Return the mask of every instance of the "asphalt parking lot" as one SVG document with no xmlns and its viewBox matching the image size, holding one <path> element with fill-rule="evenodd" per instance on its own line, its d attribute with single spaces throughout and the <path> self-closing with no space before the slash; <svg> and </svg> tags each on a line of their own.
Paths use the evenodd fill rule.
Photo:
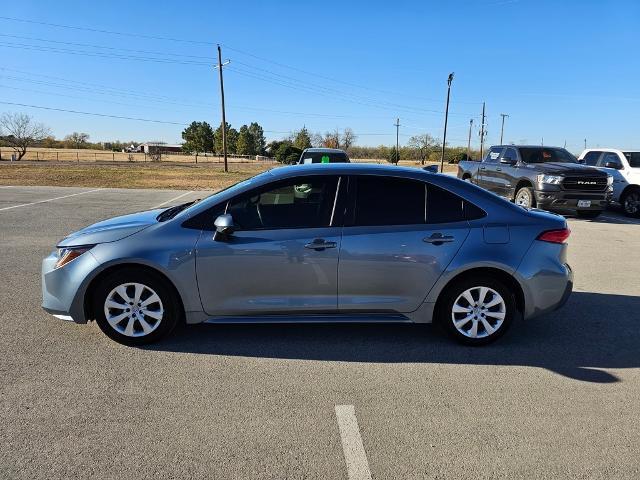
<svg viewBox="0 0 640 480">
<path fill-rule="evenodd" d="M 163 343 L 146 348 L 127 348 L 111 341 L 93 324 L 79 326 L 56 319 L 41 311 L 40 261 L 65 234 L 103 218 L 200 197 L 202 192 L 42 187 L 0 187 L 0 268 L 3 276 L 0 292 L 0 478 L 95 478 L 344 479 L 349 478 L 401 479 L 426 478 L 640 478 L 640 222 L 611 211 L 595 221 L 568 219 L 572 232 L 569 259 L 576 276 L 575 292 L 564 309 L 539 319 L 518 323 L 498 343 L 479 349 L 452 344 L 436 327 L 367 325 L 196 326 L 183 329 Z"/>
</svg>

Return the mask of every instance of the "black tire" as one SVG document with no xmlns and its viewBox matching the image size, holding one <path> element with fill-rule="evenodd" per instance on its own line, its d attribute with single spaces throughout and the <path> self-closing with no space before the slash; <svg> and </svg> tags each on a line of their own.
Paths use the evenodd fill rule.
<svg viewBox="0 0 640 480">
<path fill-rule="evenodd" d="M 142 345 L 156 342 L 170 333 L 176 327 L 183 315 L 181 303 L 171 285 L 160 275 L 144 270 L 132 268 L 127 268 L 113 272 L 102 279 L 95 289 L 93 299 L 96 322 L 104 334 L 119 343 L 131 346 Z M 150 290 L 144 290 L 143 294 L 153 292 L 159 297 L 160 302 L 155 302 L 148 307 L 158 310 L 163 309 L 161 319 L 157 320 L 150 316 L 146 316 L 141 309 L 141 315 L 147 326 L 151 324 L 153 330 L 147 334 L 143 332 L 141 320 L 133 320 L 134 330 L 131 337 L 115 329 L 124 329 L 124 325 L 128 323 L 130 317 L 125 317 L 115 328 L 110 324 L 105 315 L 105 303 L 107 299 L 118 286 L 135 283 L 145 286 Z M 109 313 L 116 317 L 120 313 L 124 314 L 124 309 L 109 309 Z M 130 308 L 123 296 L 118 295 L 116 301 Z M 135 291 L 135 286 L 130 286 L 125 289 L 131 296 Z M 146 314 L 154 313 L 159 314 L 153 311 Z M 143 302 L 145 297 L 141 297 Z"/>
<path fill-rule="evenodd" d="M 475 277 L 469 277 L 449 286 L 438 303 L 438 309 L 436 313 L 436 320 L 446 331 L 450 336 L 460 343 L 467 345 L 476 346 L 488 344 L 500 338 L 510 328 L 516 313 L 516 304 L 514 293 L 503 283 L 489 276 L 484 275 Z M 455 325 L 454 319 L 468 314 L 453 312 L 454 303 L 469 289 L 485 287 L 498 293 L 502 299 L 504 307 L 501 306 L 500 311 L 504 310 L 504 318 L 494 332 L 488 333 L 483 324 L 483 320 L 469 320 L 461 328 L 470 332 L 473 327 L 473 323 L 477 324 L 478 335 L 486 335 L 473 338 L 462 333 Z M 487 314 L 483 319 L 488 322 L 492 328 L 497 324 L 492 323 L 497 320 Z M 484 296 L 492 295 L 486 303 L 490 304 L 492 299 L 496 298 L 490 292 Z M 490 311 L 498 307 L 490 307 Z M 501 312 L 495 311 L 494 315 Z M 477 301 L 479 298 L 472 297 Z"/>
<path fill-rule="evenodd" d="M 531 208 L 535 207 L 535 195 L 533 189 L 530 187 L 525 186 L 518 189 L 515 195 L 514 199 L 514 203 L 526 207 Z M 524 203 L 526 200 L 526 204 L 519 202 L 520 198 Z"/>
<path fill-rule="evenodd" d="M 603 212 L 600 210 L 590 210 L 588 211 L 577 211 L 577 216 L 581 218 L 590 219 L 594 219 L 598 217 Z"/>
<path fill-rule="evenodd" d="M 625 192 L 620 200 L 624 214 L 627 216 L 636 218 L 640 217 L 640 205 L 636 202 L 640 201 L 640 188 L 631 188 Z"/>
</svg>

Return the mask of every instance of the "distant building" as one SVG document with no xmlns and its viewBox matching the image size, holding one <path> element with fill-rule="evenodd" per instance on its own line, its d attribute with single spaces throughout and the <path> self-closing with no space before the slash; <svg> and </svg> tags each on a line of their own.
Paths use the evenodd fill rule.
<svg viewBox="0 0 640 480">
<path fill-rule="evenodd" d="M 159 142 L 148 142 L 142 144 L 135 148 L 136 152 L 144 153 L 148 154 L 160 152 L 164 153 L 173 152 L 182 152 L 182 145 L 178 144 L 167 144 Z"/>
</svg>

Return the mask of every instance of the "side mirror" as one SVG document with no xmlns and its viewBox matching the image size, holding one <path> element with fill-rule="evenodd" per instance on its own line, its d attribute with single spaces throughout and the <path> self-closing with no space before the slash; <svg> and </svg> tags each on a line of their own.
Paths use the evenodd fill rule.
<svg viewBox="0 0 640 480">
<path fill-rule="evenodd" d="M 235 230 L 233 219 L 230 214 L 225 214 L 218 216 L 215 220 L 214 224 L 216 228 L 216 234 L 220 235 L 224 237 L 231 235 Z"/>
<path fill-rule="evenodd" d="M 516 160 L 510 157 L 503 157 L 500 161 L 500 163 L 514 166 L 517 162 Z"/>
<path fill-rule="evenodd" d="M 585 159 L 578 159 L 578 163 L 580 164 L 584 164 L 586 163 Z"/>
<path fill-rule="evenodd" d="M 618 170 L 622 169 L 622 166 L 620 162 L 612 161 L 607 161 L 604 166 L 606 167 L 604 168 L 610 168 Z"/>
<path fill-rule="evenodd" d="M 438 165 L 434 164 L 435 165 L 430 165 L 423 167 L 423 171 L 424 170 L 430 173 L 439 173 L 439 169 Z"/>
</svg>

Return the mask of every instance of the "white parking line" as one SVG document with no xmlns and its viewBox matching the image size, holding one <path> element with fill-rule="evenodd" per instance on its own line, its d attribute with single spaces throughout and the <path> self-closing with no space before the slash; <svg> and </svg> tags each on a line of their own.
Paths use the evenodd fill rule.
<svg viewBox="0 0 640 480">
<path fill-rule="evenodd" d="M 189 191 L 185 193 L 184 193 L 173 198 L 164 202 L 160 203 L 160 204 L 153 207 L 151 208 L 154 209 L 159 208 L 178 199 L 183 197 L 189 194 L 193 193 L 193 191 Z"/>
<path fill-rule="evenodd" d="M 44 203 L 75 196 L 94 192 L 104 190 L 102 189 L 94 189 L 92 190 L 86 191 L 67 195 L 38 201 L 29 203 L 22 204 L 1 208 L 0 207 L 0 211 L 3 211 L 23 207 Z"/>
<path fill-rule="evenodd" d="M 349 480 L 371 480 L 371 475 L 366 455 L 359 430 L 357 419 L 355 415 L 355 409 L 353 405 L 336 405 L 335 410 L 341 438 L 344 456 L 346 461 Z"/>
</svg>

